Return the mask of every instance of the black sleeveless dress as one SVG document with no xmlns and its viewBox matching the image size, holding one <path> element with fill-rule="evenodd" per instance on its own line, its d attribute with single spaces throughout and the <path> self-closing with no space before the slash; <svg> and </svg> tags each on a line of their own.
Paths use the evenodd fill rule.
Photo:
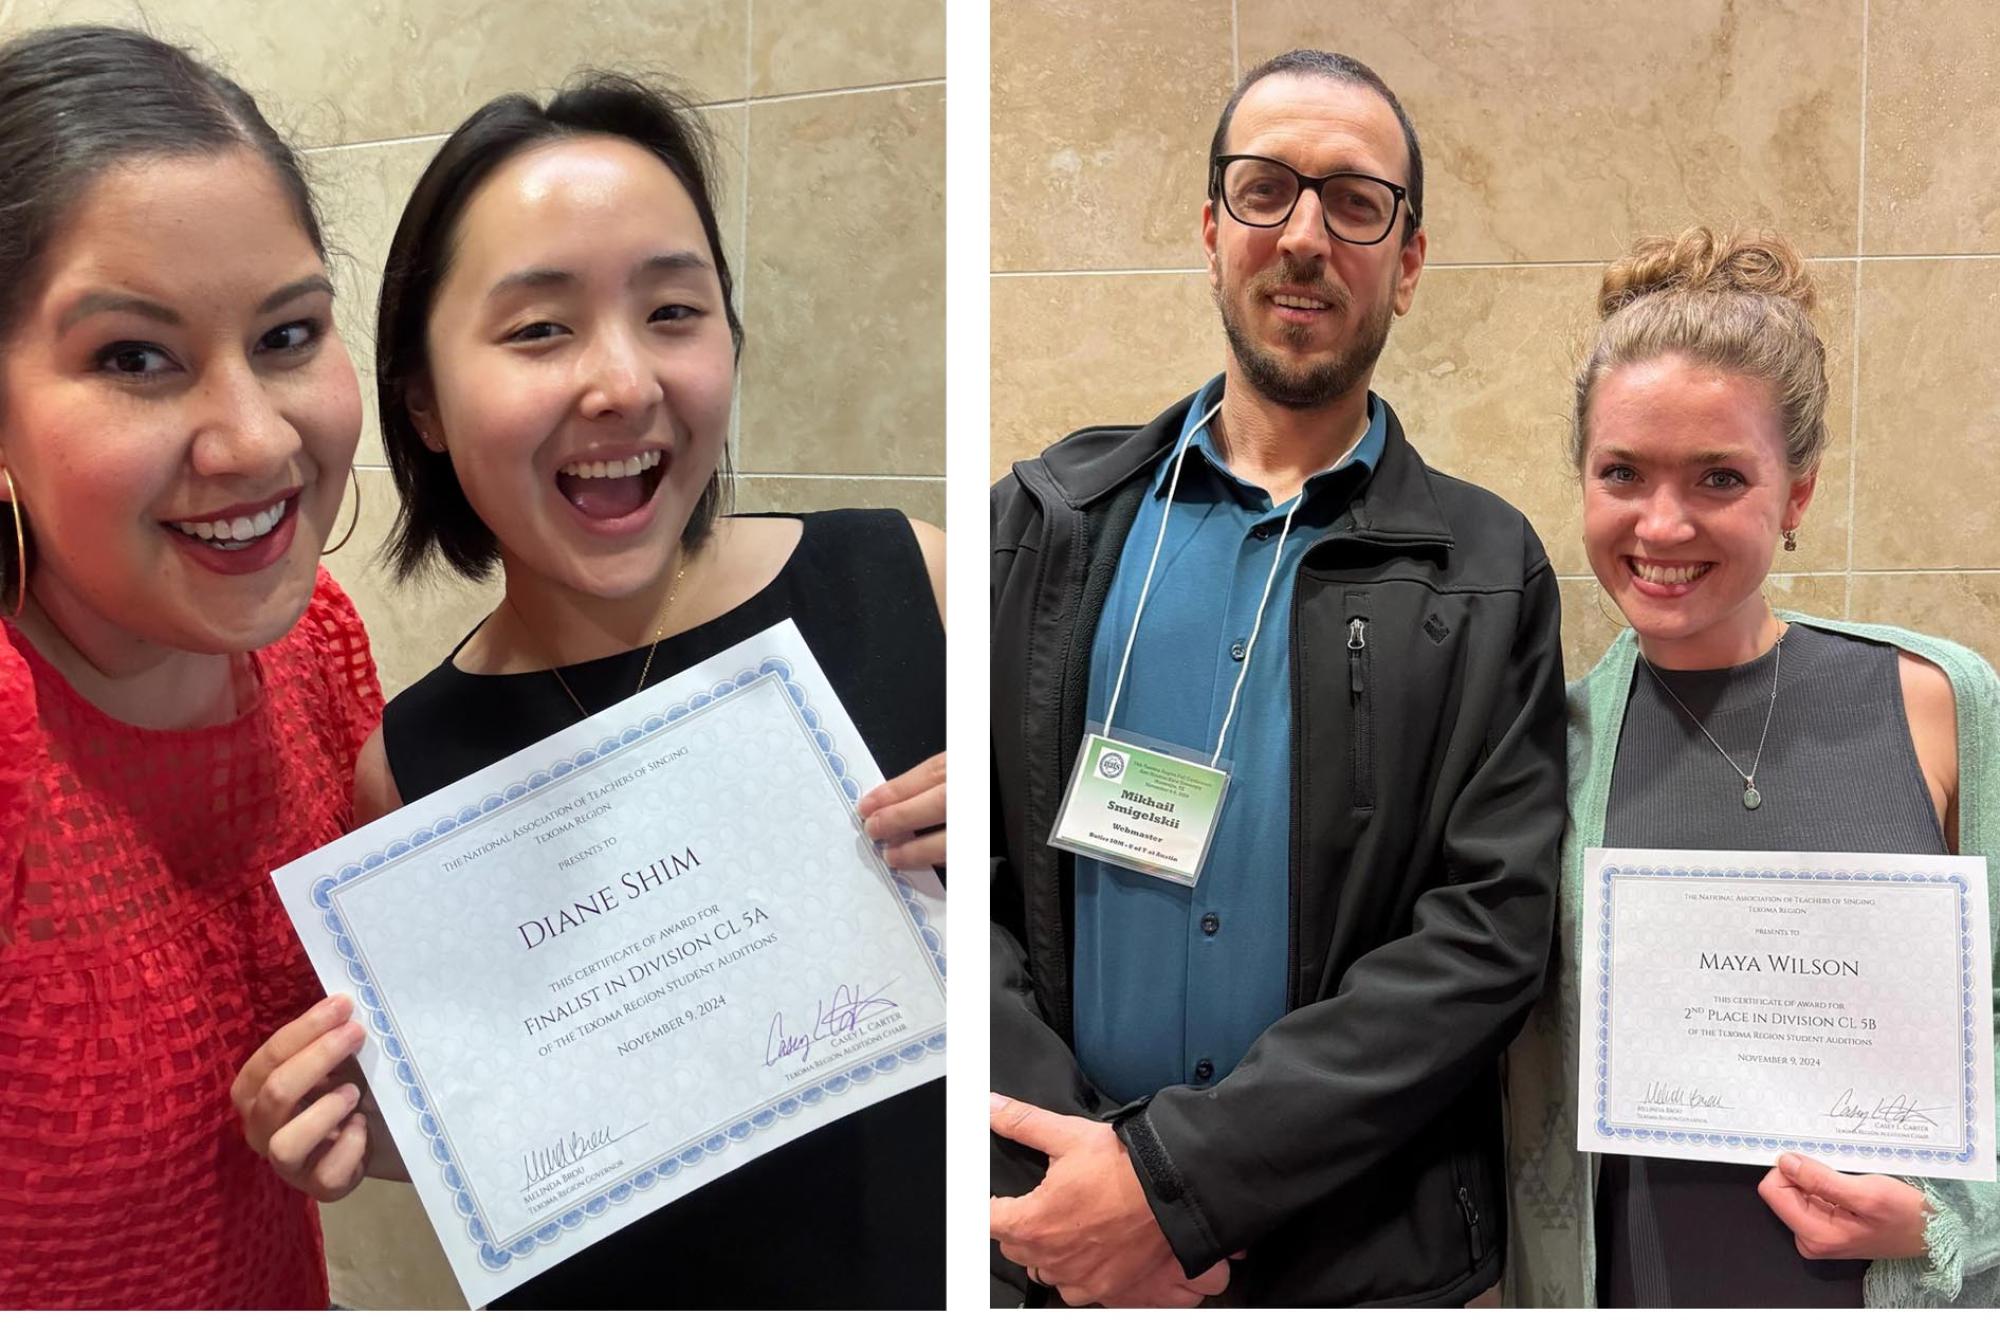
<svg viewBox="0 0 2000 1333">
<path fill-rule="evenodd" d="M 1944 854 L 1948 850 L 1909 733 L 1895 648 L 1794 624 L 1783 639 L 1783 654 L 1716 671 L 1636 671 L 1615 761 L 1604 843 L 1613 847 Z M 1795 1249 L 1793 1234 L 1756 1193 L 1764 1166 L 1614 1155 L 1604 1156 L 1597 1187 L 1598 1293 L 1600 1307 L 1700 1307 L 1853 1308 L 1862 1305 L 1866 1261 L 1806 1260 Z M 1770 717 L 1756 779 L 1766 801 L 1753 812 L 1742 807 L 1742 782 L 1682 709 L 1684 703 L 1739 765 L 1749 766 Z M 1770 695 L 1774 670 L 1781 668 L 1778 695 Z"/>
<path fill-rule="evenodd" d="M 492 1303 L 501 1309 L 942 1308 L 944 1301 L 944 1079 L 938 1079 L 840 1119 L 730 1172 L 617 1232 Z M 741 606 L 659 643 L 650 679 L 663 679 L 787 618 L 794 620 L 883 772 L 892 776 L 945 749 L 944 633 L 920 548 L 905 517 L 895 512 L 847 510 L 804 515 L 800 544 L 775 579 Z M 449 659 L 387 705 L 383 727 L 388 763 L 404 801 L 413 801 L 580 720 L 577 706 L 548 671 L 499 676 L 468 675 Z M 586 707 L 601 709 L 631 697 L 645 654 L 642 649 L 563 669 L 563 678 Z"/>
</svg>

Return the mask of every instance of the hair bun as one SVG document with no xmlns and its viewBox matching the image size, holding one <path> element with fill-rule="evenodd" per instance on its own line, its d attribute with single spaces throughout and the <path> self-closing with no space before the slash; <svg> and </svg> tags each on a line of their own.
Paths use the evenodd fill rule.
<svg viewBox="0 0 2000 1333">
<path fill-rule="evenodd" d="M 1791 300 L 1806 312 L 1814 307 L 1815 290 L 1802 256 L 1785 238 L 1764 230 L 1716 232 L 1705 226 L 1693 226 L 1672 237 L 1642 237 L 1624 256 L 1607 267 L 1599 293 L 1598 310 L 1604 317 L 1646 296 L 1662 292 L 1739 293 Z"/>
</svg>

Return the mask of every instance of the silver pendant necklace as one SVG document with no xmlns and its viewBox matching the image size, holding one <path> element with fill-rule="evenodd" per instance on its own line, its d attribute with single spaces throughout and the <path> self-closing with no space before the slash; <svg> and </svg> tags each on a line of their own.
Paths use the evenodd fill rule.
<svg viewBox="0 0 2000 1333">
<path fill-rule="evenodd" d="M 1762 797 L 1755 783 L 1755 776 L 1768 735 L 1778 687 L 1784 634 L 1781 630 L 1774 646 L 1774 662 L 1769 703 L 1763 729 L 1752 765 L 1747 772 L 1741 768 L 1689 708 L 1678 697 L 1643 654 L 1641 659 L 1658 684 L 1690 719 L 1743 781 L 1742 804 L 1746 810 L 1755 811 L 1762 804 Z"/>
</svg>

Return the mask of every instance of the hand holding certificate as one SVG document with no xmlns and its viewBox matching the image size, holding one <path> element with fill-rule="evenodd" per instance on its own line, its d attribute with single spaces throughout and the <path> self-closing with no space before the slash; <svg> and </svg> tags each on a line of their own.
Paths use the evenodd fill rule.
<svg viewBox="0 0 2000 1333">
<path fill-rule="evenodd" d="M 1590 1151 L 1770 1164 L 1784 1151 L 1814 1156 L 1844 1170 L 1984 1180 L 1995 1179 L 1990 942 L 1984 858 L 1593 850 L 1586 855 L 1578 1147 Z"/>
<path fill-rule="evenodd" d="M 788 622 L 290 865 L 273 877 L 328 990 L 351 992 L 370 1038 L 358 1058 L 468 1300 L 479 1305 L 702 1183 L 819 1126 L 944 1073 L 943 900 L 931 873 L 889 871 L 859 826 L 853 805 L 881 777 L 798 633 Z"/>
</svg>

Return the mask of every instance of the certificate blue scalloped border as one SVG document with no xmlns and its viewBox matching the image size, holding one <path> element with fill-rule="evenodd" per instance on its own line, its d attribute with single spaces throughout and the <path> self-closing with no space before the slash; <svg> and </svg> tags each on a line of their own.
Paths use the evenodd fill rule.
<svg viewBox="0 0 2000 1333">
<path fill-rule="evenodd" d="M 844 796 L 854 805 L 863 794 L 784 658 L 774 656 L 584 749 L 414 833 L 314 881 L 310 895 L 356 989 L 357 999 L 394 1070 L 429 1144 L 431 1154 L 487 1270 L 496 1272 L 634 1196 L 819 1103 L 946 1049 L 943 1031 L 913 1041 L 893 1052 L 864 1059 L 664 1156 L 657 1164 L 641 1168 L 556 1218 L 504 1245 L 496 1245 L 456 1163 L 401 1040 L 333 898 L 334 890 L 435 840 L 515 803 L 551 782 L 588 767 L 719 700 L 774 676 Z M 947 976 L 943 941 L 906 878 L 885 866 L 909 920 L 927 949 L 940 982 Z"/>
<path fill-rule="evenodd" d="M 1874 1165 L 1890 1163 L 1970 1162 L 1977 1150 L 1976 1073 L 1970 885 L 1964 875 L 1887 872 L 1812 871 L 1665 866 L 1606 866 L 1601 870 L 1598 908 L 1600 916 L 1598 1023 L 1595 1048 L 1595 1112 L 1597 1133 L 1628 1141 L 1789 1150 L 1862 1160 Z M 1770 880 L 1842 885 L 1883 883 L 1955 885 L 1958 891 L 1961 973 L 1961 1085 L 1964 1104 L 1965 1143 L 1957 1149 L 1857 1144 L 1741 1133 L 1721 1134 L 1612 1125 L 1607 1118 L 1611 957 L 1611 888 L 1614 877 L 1637 876 L 1699 880 Z"/>
</svg>

